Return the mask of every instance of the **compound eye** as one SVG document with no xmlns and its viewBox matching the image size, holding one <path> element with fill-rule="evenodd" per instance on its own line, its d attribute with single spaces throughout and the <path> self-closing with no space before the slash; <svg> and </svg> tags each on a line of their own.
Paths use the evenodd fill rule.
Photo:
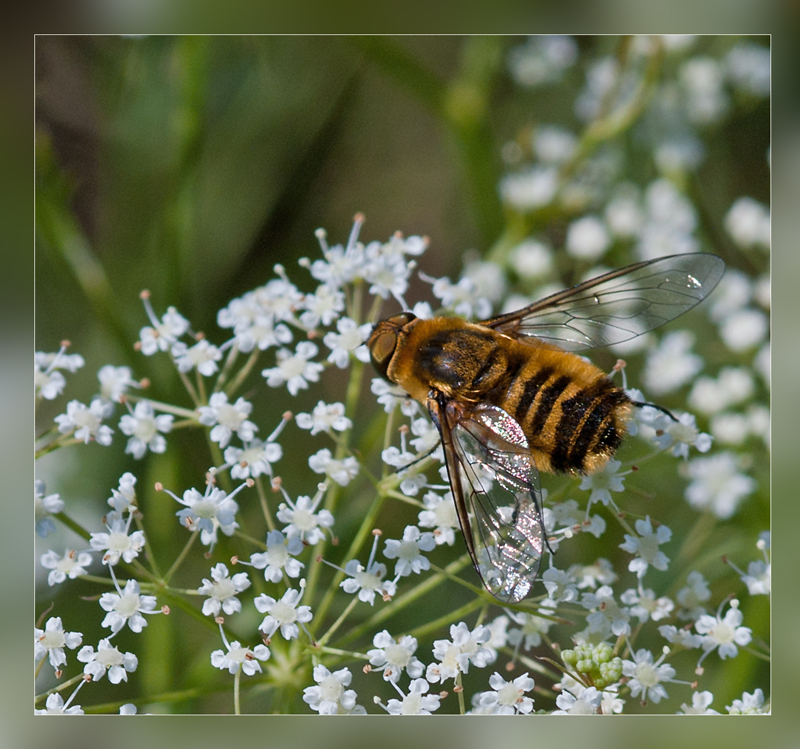
<svg viewBox="0 0 800 749">
<path fill-rule="evenodd" d="M 387 331 L 380 333 L 369 342 L 370 356 L 374 367 L 384 378 L 388 379 L 387 375 L 388 367 L 395 350 L 397 343 L 397 337 L 396 333 Z"/>
<path fill-rule="evenodd" d="M 398 345 L 399 338 L 408 334 L 404 329 L 417 318 L 411 312 L 403 312 L 377 323 L 374 328 L 367 342 L 372 364 L 380 375 L 389 382 L 394 382 L 387 373 Z"/>
</svg>

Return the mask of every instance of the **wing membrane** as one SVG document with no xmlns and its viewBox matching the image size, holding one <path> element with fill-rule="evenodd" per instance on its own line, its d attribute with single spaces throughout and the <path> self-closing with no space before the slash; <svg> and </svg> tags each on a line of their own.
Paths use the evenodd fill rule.
<svg viewBox="0 0 800 749">
<path fill-rule="evenodd" d="M 448 473 L 460 523 L 472 561 L 487 590 L 502 602 L 518 602 L 528 594 L 538 572 L 545 540 L 540 504 L 538 475 L 524 434 L 515 420 L 500 408 L 483 404 L 469 405 L 448 401 L 440 393 L 432 394 L 428 401 L 430 413 L 441 433 Z"/>
<path fill-rule="evenodd" d="M 523 309 L 487 320 L 483 324 L 513 337 L 531 337 L 573 352 L 624 342 L 666 323 L 694 307 L 712 291 L 723 274 L 725 265 L 721 258 L 711 254 L 696 253 L 670 256 L 636 264 L 608 273 L 547 297 Z"/>
</svg>

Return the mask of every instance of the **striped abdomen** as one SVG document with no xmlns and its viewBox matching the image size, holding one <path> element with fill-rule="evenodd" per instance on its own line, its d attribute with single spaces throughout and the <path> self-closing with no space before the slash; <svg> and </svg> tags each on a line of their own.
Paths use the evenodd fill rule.
<svg viewBox="0 0 800 749">
<path fill-rule="evenodd" d="M 428 376 L 430 385 L 456 399 L 468 402 L 486 402 L 504 409 L 520 424 L 527 438 L 538 469 L 555 473 L 590 472 L 600 467 L 615 451 L 623 439 L 631 400 L 598 369 L 574 354 L 518 342 L 475 325 L 465 329 L 449 331 L 433 336 L 421 352 L 419 363 Z"/>
</svg>

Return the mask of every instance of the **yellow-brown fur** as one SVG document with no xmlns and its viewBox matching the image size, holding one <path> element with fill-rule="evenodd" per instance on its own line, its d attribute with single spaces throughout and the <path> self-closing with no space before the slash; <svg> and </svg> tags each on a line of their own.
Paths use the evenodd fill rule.
<svg viewBox="0 0 800 749">
<path fill-rule="evenodd" d="M 591 472 L 602 466 L 614 452 L 622 439 L 630 411 L 630 401 L 623 391 L 613 386 L 600 370 L 580 357 L 552 346 L 514 339 L 485 326 L 458 318 L 408 319 L 403 315 L 378 323 L 368 343 L 374 357 L 377 351 L 386 378 L 400 386 L 424 405 L 431 389 L 442 393 L 448 398 L 467 403 L 487 403 L 500 407 L 516 419 L 524 431 L 538 470 L 551 472 Z"/>
</svg>

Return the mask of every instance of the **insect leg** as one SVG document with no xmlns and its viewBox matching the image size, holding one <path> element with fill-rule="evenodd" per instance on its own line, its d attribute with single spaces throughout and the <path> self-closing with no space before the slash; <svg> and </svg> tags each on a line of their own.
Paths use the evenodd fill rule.
<svg viewBox="0 0 800 749">
<path fill-rule="evenodd" d="M 431 448 L 427 451 L 410 462 L 404 465 L 397 468 L 397 473 L 400 473 L 423 461 L 432 455 L 441 445 L 437 444 Z"/>
<path fill-rule="evenodd" d="M 631 405 L 638 408 L 649 407 L 660 411 L 666 415 L 670 418 L 676 423 L 680 420 L 672 414 L 669 410 L 656 404 L 651 403 L 647 402 L 643 402 L 631 401 Z"/>
</svg>

